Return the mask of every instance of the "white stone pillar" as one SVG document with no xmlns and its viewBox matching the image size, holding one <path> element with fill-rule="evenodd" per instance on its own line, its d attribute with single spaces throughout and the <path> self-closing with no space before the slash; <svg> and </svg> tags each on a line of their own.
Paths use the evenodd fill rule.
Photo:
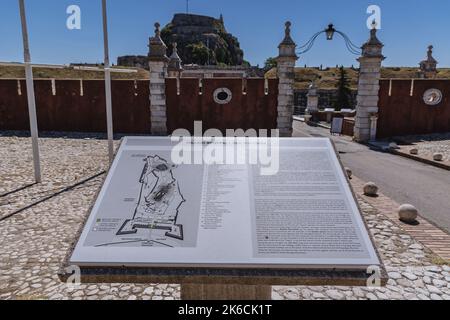
<svg viewBox="0 0 450 320">
<path fill-rule="evenodd" d="M 370 128 L 370 141 L 375 141 L 376 139 L 377 134 L 377 130 L 378 114 L 372 114 L 370 118 L 371 123 Z"/>
<path fill-rule="evenodd" d="M 167 52 L 167 47 L 160 37 L 160 27 L 159 23 L 155 23 L 155 36 L 149 39 L 149 50 L 150 48 L 149 57 L 150 79 L 150 100 L 151 122 L 151 133 L 154 135 L 158 135 L 163 136 L 167 135 L 167 118 L 165 86 L 165 80 L 167 76 L 167 72 L 169 59 L 166 54 Z"/>
<path fill-rule="evenodd" d="M 290 35 L 291 22 L 286 22 L 285 37 L 279 46 L 279 55 L 277 59 L 277 74 L 279 81 L 278 104 L 277 109 L 278 113 L 277 120 L 277 128 L 279 131 L 281 137 L 291 137 L 293 132 L 294 97 L 295 68 L 295 64 L 298 58 L 296 54 L 296 45 Z"/>
<path fill-rule="evenodd" d="M 383 45 L 376 36 L 377 31 L 374 27 L 371 31 L 370 39 L 362 46 L 362 55 L 358 60 L 360 64 L 356 113 L 354 136 L 355 140 L 361 142 L 366 142 L 370 140 L 372 135 L 376 137 L 376 125 L 374 128 L 371 122 L 371 115 L 376 115 L 378 112 L 378 107 L 381 71 L 381 63 L 385 58 L 382 54 Z"/>
<path fill-rule="evenodd" d="M 318 112 L 319 110 L 318 106 L 319 102 L 319 97 L 317 93 L 317 88 L 314 81 L 312 83 L 309 88 L 307 96 L 307 107 L 306 111 L 310 114 L 313 115 L 313 114 Z"/>
</svg>

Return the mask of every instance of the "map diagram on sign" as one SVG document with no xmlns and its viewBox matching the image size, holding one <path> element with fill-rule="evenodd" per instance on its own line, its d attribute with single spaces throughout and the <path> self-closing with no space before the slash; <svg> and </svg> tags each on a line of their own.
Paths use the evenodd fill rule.
<svg viewBox="0 0 450 320">
<path fill-rule="evenodd" d="M 139 181 L 140 185 L 140 191 L 138 203 L 132 216 L 124 221 L 116 232 L 116 236 L 135 236 L 137 241 L 147 242 L 151 245 L 176 246 L 170 239 L 184 240 L 183 225 L 177 223 L 180 208 L 186 201 L 181 193 L 178 181 L 174 177 L 174 171 L 178 168 L 157 155 L 146 157 L 144 167 Z M 113 245 L 117 243 L 106 243 L 101 246 Z M 134 240 L 127 238 L 130 241 Z"/>
</svg>

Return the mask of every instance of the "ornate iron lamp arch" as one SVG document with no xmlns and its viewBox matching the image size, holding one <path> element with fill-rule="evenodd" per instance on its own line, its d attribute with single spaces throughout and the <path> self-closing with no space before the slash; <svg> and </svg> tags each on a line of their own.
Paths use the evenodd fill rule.
<svg viewBox="0 0 450 320">
<path fill-rule="evenodd" d="M 311 50 L 316 40 L 320 35 L 325 33 L 328 41 L 332 41 L 335 33 L 339 34 L 344 40 L 348 51 L 355 55 L 361 55 L 361 48 L 354 44 L 346 34 L 341 31 L 335 29 L 333 24 L 329 24 L 327 28 L 314 34 L 308 41 L 307 43 L 299 47 L 300 51 L 297 51 L 299 55 L 303 54 Z"/>
</svg>

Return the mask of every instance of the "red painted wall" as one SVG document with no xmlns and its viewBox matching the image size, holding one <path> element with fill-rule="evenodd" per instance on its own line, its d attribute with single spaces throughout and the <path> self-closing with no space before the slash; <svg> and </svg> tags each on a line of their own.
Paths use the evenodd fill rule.
<svg viewBox="0 0 450 320">
<path fill-rule="evenodd" d="M 81 96 L 80 80 L 55 80 L 55 86 L 56 92 L 53 96 L 51 80 L 35 80 L 35 89 L 36 103 L 39 131 L 96 132 L 106 132 L 105 88 L 103 80 L 89 80 L 83 81 L 83 96 Z M 115 133 L 143 134 L 151 132 L 149 89 L 149 81 L 113 80 L 112 85 L 113 117 Z M 0 130 L 29 130 L 28 110 L 26 84 L 24 80 L 20 80 L 21 95 L 18 94 L 18 80 L 0 80 Z"/>
<path fill-rule="evenodd" d="M 227 129 L 275 129 L 277 125 L 277 113 L 278 79 L 272 79 L 268 81 L 268 95 L 265 94 L 265 79 L 246 79 L 246 85 L 243 79 L 203 79 L 202 86 L 202 95 L 200 92 L 199 79 L 181 78 L 179 82 L 179 94 L 177 94 L 177 79 L 166 79 L 166 88 L 168 123 L 169 134 L 179 128 L 187 129 L 193 134 L 194 121 L 203 121 L 203 131 L 215 127 L 223 132 Z M 232 99 L 230 103 L 223 105 L 218 104 L 214 101 L 213 94 L 217 88 L 228 88 L 232 93 Z M 243 93 L 243 86 L 246 87 L 246 94 Z"/>
<path fill-rule="evenodd" d="M 268 80 L 268 95 L 265 94 L 265 79 L 249 79 L 245 82 L 241 79 L 232 79 L 216 78 L 203 80 L 202 94 L 200 96 L 199 79 L 182 78 L 180 82 L 180 95 L 177 94 L 177 79 L 166 79 L 166 86 L 168 126 L 169 134 L 180 127 L 193 131 L 194 121 L 199 120 L 203 121 L 203 129 L 216 128 L 224 131 L 228 129 L 275 129 L 277 125 L 277 113 L 278 79 Z M 39 131 L 106 132 L 105 90 L 103 80 L 83 80 L 83 95 L 81 95 L 80 80 L 55 80 L 55 92 L 53 96 L 51 80 L 35 80 L 35 90 Z M 151 134 L 151 122 L 149 92 L 149 81 L 112 80 L 112 91 L 114 129 L 116 133 L 134 134 Z M 18 80 L 0 80 L 0 130 L 29 130 L 28 110 L 25 81 L 20 79 L 21 96 L 18 92 Z M 226 87 L 232 91 L 233 98 L 229 104 L 219 105 L 213 100 L 213 92 L 220 87 Z M 244 85 L 246 94 L 242 94 Z"/>
<path fill-rule="evenodd" d="M 391 96 L 389 96 L 389 80 L 381 80 L 380 85 L 379 118 L 378 122 L 377 137 L 382 138 L 405 135 L 437 133 L 450 132 L 450 80 L 415 80 L 413 95 L 410 97 L 411 85 L 411 80 L 392 80 L 392 85 Z M 441 90 L 443 94 L 443 100 L 438 106 L 428 106 L 423 100 L 423 96 L 426 91 L 433 88 Z"/>
</svg>

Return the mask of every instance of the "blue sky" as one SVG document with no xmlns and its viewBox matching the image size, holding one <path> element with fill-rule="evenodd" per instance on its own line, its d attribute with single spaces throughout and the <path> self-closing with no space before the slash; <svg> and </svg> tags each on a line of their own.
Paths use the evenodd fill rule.
<svg viewBox="0 0 450 320">
<path fill-rule="evenodd" d="M 224 15 L 227 30 L 237 36 L 245 53 L 245 58 L 253 64 L 262 64 L 266 58 L 277 54 L 277 47 L 283 36 L 283 26 L 286 19 L 293 22 L 293 39 L 300 45 L 305 43 L 315 32 L 324 28 L 332 21 L 339 30 L 344 32 L 358 45 L 362 44 L 368 37 L 366 8 L 371 4 L 380 5 L 382 12 L 382 28 L 378 36 L 385 44 L 386 66 L 416 66 L 426 55 L 426 47 L 430 44 L 435 45 L 435 56 L 441 67 L 450 67 L 450 43 L 448 35 L 450 28 L 450 0 L 371 0 L 313 0 L 190 0 L 191 13 L 215 16 Z M 32 59 L 35 63 L 101 62 L 103 54 L 101 15 L 101 0 L 26 0 Z M 111 60 L 122 54 L 147 54 L 148 37 L 153 33 L 153 23 L 158 20 L 163 26 L 170 21 L 174 13 L 185 12 L 186 0 L 108 0 Z M 18 4 L 17 0 L 0 0 L 0 61 L 23 61 Z M 331 42 L 325 40 L 323 36 L 317 40 L 312 50 L 300 58 L 298 65 L 321 65 L 328 66 L 357 64 L 355 57 L 346 50 L 344 42 L 338 38 Z M 66 25 L 66 8 L 71 4 L 80 5 L 82 14 L 82 30 L 67 30 Z"/>
</svg>

